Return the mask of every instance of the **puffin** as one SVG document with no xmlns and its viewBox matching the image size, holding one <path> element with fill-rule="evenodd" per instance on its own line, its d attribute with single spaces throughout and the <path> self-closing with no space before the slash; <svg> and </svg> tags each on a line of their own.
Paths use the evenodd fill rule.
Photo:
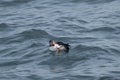
<svg viewBox="0 0 120 80">
<path fill-rule="evenodd" d="M 53 41 L 55 40 L 50 40 L 49 43 L 49 50 L 54 52 L 59 53 L 62 51 L 66 52 L 67 54 L 69 52 L 70 46 L 68 43 L 61 42 Z"/>
</svg>

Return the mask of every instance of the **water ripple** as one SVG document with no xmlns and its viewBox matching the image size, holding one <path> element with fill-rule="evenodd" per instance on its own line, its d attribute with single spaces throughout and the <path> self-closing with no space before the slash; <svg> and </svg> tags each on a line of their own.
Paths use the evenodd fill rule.
<svg viewBox="0 0 120 80">
<path fill-rule="evenodd" d="M 44 37 L 48 38 L 52 38 L 54 36 L 52 36 L 45 31 L 44 30 L 40 30 L 32 29 L 33 30 L 25 31 L 19 34 L 21 35 L 25 38 L 31 39 L 36 38 L 46 38 Z"/>
<path fill-rule="evenodd" d="M 0 4 L 3 6 L 8 6 L 6 7 L 11 6 L 16 6 L 17 4 L 21 4 L 26 3 L 32 1 L 30 0 L 2 0 L 1 2 L 0 0 Z"/>
<path fill-rule="evenodd" d="M 119 51 L 120 45 L 119 37 L 120 31 L 119 23 L 120 11 L 119 7 L 120 3 L 119 0 L 43 0 L 45 1 L 37 0 L 1 0 L 0 3 L 0 79 L 3 80 L 61 80 L 120 80 L 120 60 L 119 62 L 120 56 L 120 49 Z M 71 45 L 70 50 L 68 54 L 63 53 L 55 55 L 52 55 L 56 53 L 49 51 L 49 40 L 62 41 Z"/>
</svg>

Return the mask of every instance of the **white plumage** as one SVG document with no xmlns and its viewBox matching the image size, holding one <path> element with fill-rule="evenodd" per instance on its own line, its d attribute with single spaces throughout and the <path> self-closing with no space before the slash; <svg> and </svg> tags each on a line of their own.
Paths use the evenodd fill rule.
<svg viewBox="0 0 120 80">
<path fill-rule="evenodd" d="M 60 50 L 65 50 L 65 47 L 61 45 L 55 44 L 54 46 L 50 46 L 49 49 L 51 51 L 57 51 L 58 47 Z"/>
<path fill-rule="evenodd" d="M 54 51 L 58 53 L 61 51 L 63 51 L 68 52 L 69 50 L 69 44 L 68 44 L 61 42 L 56 42 L 52 40 L 50 40 L 49 43 L 50 47 L 49 48 L 50 51 Z"/>
<path fill-rule="evenodd" d="M 53 51 L 57 51 L 58 47 L 59 48 L 61 47 L 57 44 L 53 45 L 55 46 L 51 46 L 50 45 L 49 50 Z"/>
</svg>

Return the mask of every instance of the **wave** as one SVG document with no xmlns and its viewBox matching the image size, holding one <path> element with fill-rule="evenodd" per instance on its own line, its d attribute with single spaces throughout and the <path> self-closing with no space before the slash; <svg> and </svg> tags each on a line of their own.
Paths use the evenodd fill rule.
<svg viewBox="0 0 120 80">
<path fill-rule="evenodd" d="M 96 28 L 91 30 L 90 32 L 92 32 L 97 31 L 95 32 L 100 31 L 108 32 L 112 32 L 116 31 L 116 29 L 111 27 L 102 27 L 100 28 Z"/>
<path fill-rule="evenodd" d="M 71 50 L 72 52 L 72 54 L 76 55 L 74 56 L 79 56 L 92 59 L 94 56 L 94 58 L 98 58 L 102 55 L 109 55 L 109 50 L 108 49 L 97 46 L 92 46 L 94 45 L 91 46 L 83 45 L 79 45 L 75 47 Z"/>
<path fill-rule="evenodd" d="M 94 46 L 89 46 L 83 45 L 79 45 L 75 47 L 74 50 L 77 50 L 82 52 L 83 51 L 91 51 L 89 50 L 97 51 L 101 51 L 109 53 L 108 52 L 107 50 L 100 47 Z"/>
<path fill-rule="evenodd" d="M 1 31 L 8 28 L 10 26 L 6 23 L 0 23 L 0 31 Z"/>
<path fill-rule="evenodd" d="M 1 6 L 12 6 L 25 3 L 32 1 L 33 0 L 1 0 L 0 3 Z"/>
<path fill-rule="evenodd" d="M 116 48 L 109 48 L 107 49 L 111 52 L 110 53 L 115 55 L 116 54 L 118 56 L 120 56 L 120 50 Z"/>
<path fill-rule="evenodd" d="M 71 2 L 75 3 L 86 2 L 84 3 L 94 4 L 107 3 L 115 1 L 116 0 L 91 0 L 93 1 L 89 0 L 71 0 Z"/>
<path fill-rule="evenodd" d="M 62 22 L 73 21 L 71 22 L 76 21 L 80 23 L 85 24 L 90 23 L 88 22 L 87 21 L 82 19 L 77 19 L 76 17 L 72 17 L 68 16 L 70 17 L 60 17 L 55 20 L 56 21 L 60 22 L 64 23 Z M 72 24 L 71 23 L 71 25 L 72 25 Z"/>
<path fill-rule="evenodd" d="M 31 62 L 33 60 L 24 60 L 14 59 L 16 60 L 11 59 L 9 60 L 5 59 L 4 61 L 0 61 L 0 66 L 10 66 L 23 64 Z"/>
<path fill-rule="evenodd" d="M 118 80 L 118 78 L 110 76 L 104 76 L 102 77 L 101 77 L 97 80 Z"/>
<path fill-rule="evenodd" d="M 49 41 L 51 39 L 56 38 L 45 31 L 43 30 L 38 29 L 40 30 L 34 29 L 29 29 L 31 30 L 27 30 L 20 33 L 18 33 L 11 35 L 0 38 L 0 43 L 3 44 L 16 43 L 23 42 L 27 40 L 37 39 L 41 40 L 45 39 Z M 35 46 L 33 43 L 32 47 L 34 45 Z"/>
<path fill-rule="evenodd" d="M 119 49 L 115 48 L 113 48 L 110 46 L 109 45 L 110 48 L 108 48 L 104 46 L 96 46 L 90 45 L 92 46 L 83 45 L 79 45 L 75 47 L 71 50 L 70 54 L 73 56 L 81 56 L 83 58 L 92 60 L 91 59 L 103 60 L 107 61 L 112 62 L 117 60 L 116 56 L 118 56 L 119 58 L 120 54 L 118 53 L 120 53 Z"/>
<path fill-rule="evenodd" d="M 25 38 L 25 39 L 29 39 L 42 38 L 52 38 L 54 37 L 45 31 L 43 30 L 38 29 L 40 30 L 34 29 L 30 29 L 32 30 L 25 31 L 18 34 L 19 35 Z"/>
<path fill-rule="evenodd" d="M 69 3 L 85 3 L 92 4 L 96 4 L 109 3 L 117 0 L 91 0 L 93 1 L 89 0 L 63 0 L 57 1 L 59 0 L 55 0 L 51 2 L 53 3 L 52 4 L 56 5 L 60 4 Z"/>
</svg>

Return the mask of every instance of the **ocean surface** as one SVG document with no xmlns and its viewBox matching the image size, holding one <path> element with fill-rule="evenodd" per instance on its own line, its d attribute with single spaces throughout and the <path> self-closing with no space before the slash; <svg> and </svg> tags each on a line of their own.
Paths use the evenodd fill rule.
<svg viewBox="0 0 120 80">
<path fill-rule="evenodd" d="M 120 0 L 0 0 L 0 80 L 120 80 Z M 52 52 L 48 51 L 49 46 L 48 41 L 51 40 L 62 41 L 71 45 L 70 50 L 68 54 L 51 55 Z"/>
</svg>

